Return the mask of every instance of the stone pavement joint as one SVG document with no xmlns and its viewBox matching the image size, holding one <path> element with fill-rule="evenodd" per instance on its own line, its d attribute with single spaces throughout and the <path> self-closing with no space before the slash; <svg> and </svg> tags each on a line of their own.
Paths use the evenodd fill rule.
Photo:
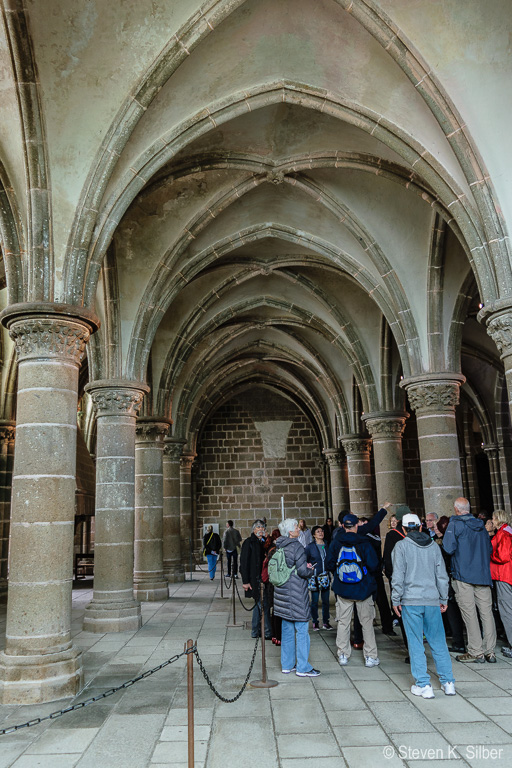
<svg viewBox="0 0 512 768">
<path fill-rule="evenodd" d="M 427 648 L 435 699 L 426 700 L 410 695 L 412 679 L 400 637 L 386 637 L 376 630 L 381 667 L 365 669 L 362 652 L 354 651 L 346 668 L 340 668 L 336 661 L 335 632 L 311 633 L 311 663 L 323 673 L 315 679 L 281 676 L 280 649 L 266 643 L 267 675 L 280 683 L 273 689 L 247 689 L 233 705 L 217 700 L 195 665 L 195 768 L 219 768 L 244 762 L 244 768 L 373 768 L 403 766 L 414 768 L 463 766 L 495 768 L 512 764 L 512 663 L 499 654 L 498 665 L 469 668 L 454 661 L 457 697 L 443 695 Z M 151 676 L 92 705 L 16 733 L 0 737 L 0 768 L 96 768 L 100 762 L 112 768 L 187 768 L 187 698 L 185 657 Z M 167 601 L 142 603 L 142 628 L 118 633 L 95 634 L 81 630 L 84 610 L 91 598 L 90 580 L 73 592 L 73 640 L 83 653 L 86 685 L 78 697 L 62 701 L 63 707 L 100 694 L 159 665 L 183 649 L 187 638 L 195 641 L 205 667 L 214 684 L 225 697 L 235 696 L 242 684 L 255 646 L 249 632 L 241 628 L 228 628 L 230 599 L 220 600 L 220 583 L 196 572 L 195 580 L 169 585 L 170 597 Z M 0 706 L 0 729 L 56 711 L 55 701 L 44 705 Z M 259 654 L 251 677 L 260 678 Z M 5 606 L 1 606 L 0 631 L 5 627 Z"/>
</svg>

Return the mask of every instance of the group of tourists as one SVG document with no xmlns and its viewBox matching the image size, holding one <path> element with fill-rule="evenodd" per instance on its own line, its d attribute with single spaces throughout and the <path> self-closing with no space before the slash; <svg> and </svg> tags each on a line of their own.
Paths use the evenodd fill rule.
<svg viewBox="0 0 512 768">
<path fill-rule="evenodd" d="M 496 663 L 497 619 L 508 642 L 501 652 L 512 659 L 512 516 L 504 511 L 495 511 L 491 524 L 471 514 L 469 502 L 461 497 L 454 502 L 454 516 L 448 517 L 429 513 L 423 522 L 405 505 L 398 506 L 389 520 L 389 528 L 383 548 L 378 530 L 391 505 L 387 503 L 370 519 L 358 517 L 347 510 L 339 514 L 337 528 L 329 520 L 309 530 L 305 520 L 286 519 L 269 536 L 265 520 L 255 520 L 251 534 L 241 545 L 240 573 L 246 597 L 253 597 L 252 636 L 259 637 L 263 610 L 266 638 L 281 647 L 282 673 L 314 678 L 321 673 L 309 662 L 311 620 L 313 631 L 330 630 L 330 592 L 335 592 L 337 658 L 341 666 L 348 665 L 352 651 L 362 649 L 366 668 L 380 665 L 373 620 L 378 606 L 383 634 L 395 635 L 394 624 L 400 625 L 414 681 L 410 692 L 427 699 L 435 696 L 427 669 L 424 640 L 429 644 L 444 694 L 455 695 L 455 683 L 450 652 L 456 652 L 456 661 L 463 663 Z M 221 544 L 232 553 L 228 561 L 228 575 L 237 576 L 236 553 L 241 536 L 229 520 Z M 391 608 L 384 583 L 383 572 L 390 582 Z M 219 536 L 209 542 L 220 548 Z"/>
</svg>

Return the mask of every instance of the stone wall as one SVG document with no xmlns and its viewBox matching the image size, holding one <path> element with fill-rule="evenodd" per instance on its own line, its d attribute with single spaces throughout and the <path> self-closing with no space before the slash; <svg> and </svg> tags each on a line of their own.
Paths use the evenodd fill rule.
<svg viewBox="0 0 512 768">
<path fill-rule="evenodd" d="M 250 532 L 250 526 L 255 517 L 266 516 L 270 528 L 275 528 L 281 517 L 281 497 L 284 497 L 285 517 L 304 517 L 310 527 L 317 522 L 325 523 L 324 479 L 320 450 L 317 437 L 308 418 L 289 400 L 262 389 L 257 389 L 233 399 L 219 408 L 206 425 L 197 448 L 196 486 L 197 490 L 197 521 L 201 529 L 204 522 L 218 522 L 222 533 L 227 519 L 233 519 L 244 537 Z"/>
</svg>

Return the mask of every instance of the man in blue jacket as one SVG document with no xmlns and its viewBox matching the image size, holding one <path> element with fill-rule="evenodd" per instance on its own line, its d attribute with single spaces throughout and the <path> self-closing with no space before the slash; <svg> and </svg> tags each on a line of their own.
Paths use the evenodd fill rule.
<svg viewBox="0 0 512 768">
<path fill-rule="evenodd" d="M 357 609 L 363 632 L 365 666 L 370 667 L 377 666 L 380 662 L 378 658 L 373 621 L 375 617 L 374 595 L 377 587 L 373 573 L 379 568 L 379 559 L 371 543 L 367 537 L 358 534 L 358 516 L 348 513 L 343 519 L 342 529 L 331 543 L 325 565 L 334 575 L 332 588 L 336 596 L 336 618 L 338 623 L 336 643 L 339 663 L 342 667 L 347 664 L 351 653 L 350 628 L 354 605 L 357 601 Z"/>
<path fill-rule="evenodd" d="M 474 517 L 470 512 L 470 505 L 467 499 L 460 497 L 454 503 L 455 515 L 451 517 L 443 539 L 443 549 L 451 556 L 452 587 L 465 624 L 468 638 L 467 653 L 457 656 L 455 660 L 466 663 L 495 663 L 496 628 L 492 610 L 490 558 L 492 553 L 492 544 L 483 520 Z M 482 640 L 478 616 L 482 624 L 483 634 Z"/>
</svg>

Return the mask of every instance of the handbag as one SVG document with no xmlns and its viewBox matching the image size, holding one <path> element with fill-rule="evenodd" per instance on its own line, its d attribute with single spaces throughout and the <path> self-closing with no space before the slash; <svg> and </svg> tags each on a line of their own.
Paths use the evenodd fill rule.
<svg viewBox="0 0 512 768">
<path fill-rule="evenodd" d="M 313 575 L 308 578 L 308 587 L 309 591 L 318 591 L 318 588 L 317 579 L 316 575 Z"/>
<path fill-rule="evenodd" d="M 330 578 L 329 573 L 325 572 L 320 574 L 316 577 L 319 589 L 328 589 L 330 586 Z"/>
</svg>

